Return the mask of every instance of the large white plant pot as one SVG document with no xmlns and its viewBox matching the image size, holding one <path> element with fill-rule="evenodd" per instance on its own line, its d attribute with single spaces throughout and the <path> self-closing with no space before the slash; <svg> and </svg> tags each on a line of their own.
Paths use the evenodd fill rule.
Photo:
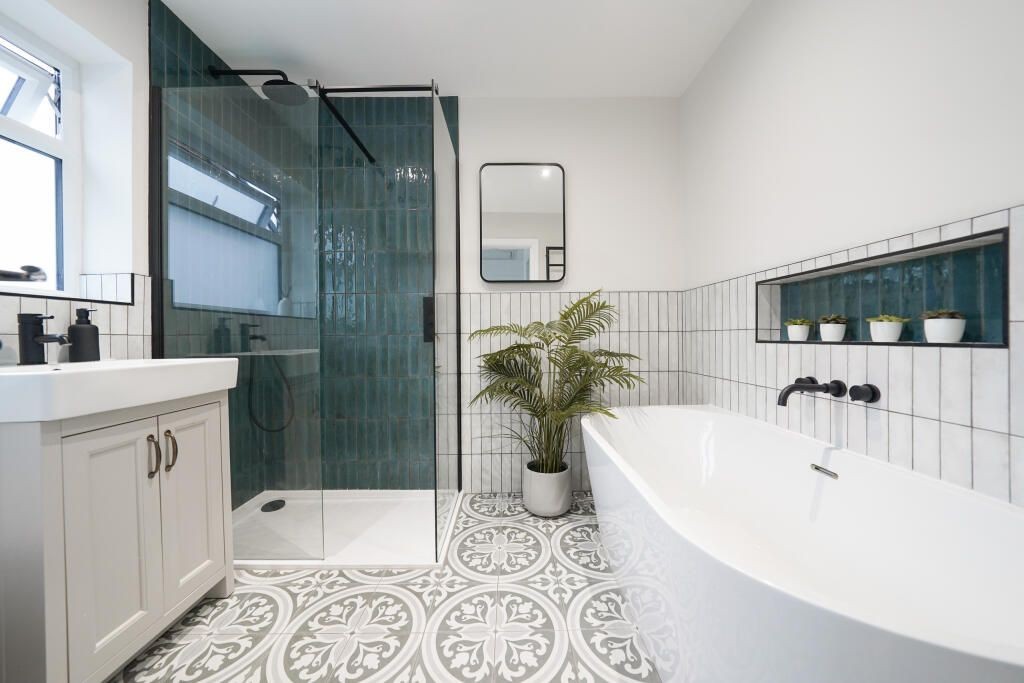
<svg viewBox="0 0 1024 683">
<path fill-rule="evenodd" d="M 571 505 L 571 483 L 569 467 L 567 463 L 563 471 L 551 474 L 535 472 L 525 464 L 523 468 L 523 496 L 525 508 L 535 515 L 545 517 L 554 517 L 565 513 Z"/>
<path fill-rule="evenodd" d="M 807 341 L 810 331 L 810 325 L 787 325 L 787 336 L 790 341 Z"/>
<path fill-rule="evenodd" d="M 902 333 L 903 322 L 870 322 L 870 331 L 871 337 L 873 342 L 893 343 L 898 342 Z"/>
<path fill-rule="evenodd" d="M 846 323 L 819 323 L 819 331 L 821 340 L 827 342 L 840 342 L 844 339 L 846 331 Z"/>
<path fill-rule="evenodd" d="M 925 319 L 924 324 L 925 334 L 926 338 L 929 343 L 959 343 L 963 336 L 965 330 L 966 320 L 962 319 Z"/>
</svg>

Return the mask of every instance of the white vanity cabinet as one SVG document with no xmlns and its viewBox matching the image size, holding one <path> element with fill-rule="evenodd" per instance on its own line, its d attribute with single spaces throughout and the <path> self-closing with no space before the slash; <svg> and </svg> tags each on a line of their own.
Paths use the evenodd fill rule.
<svg viewBox="0 0 1024 683">
<path fill-rule="evenodd" d="M 230 513 L 227 390 L 46 422 L 0 423 L 0 680 L 4 683 L 103 683 L 205 596 L 225 597 L 233 591 Z"/>
<path fill-rule="evenodd" d="M 223 577 L 225 562 L 221 440 L 219 404 L 215 403 L 62 438 L 62 446 L 68 622 L 69 642 L 69 680 L 83 681 L 152 628 L 167 613 L 179 613 L 193 595 L 215 577 Z"/>
</svg>

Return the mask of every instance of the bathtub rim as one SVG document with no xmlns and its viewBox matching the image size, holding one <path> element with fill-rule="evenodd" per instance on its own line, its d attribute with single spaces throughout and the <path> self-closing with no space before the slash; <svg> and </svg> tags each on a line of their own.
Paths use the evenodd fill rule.
<svg viewBox="0 0 1024 683">
<path fill-rule="evenodd" d="M 1019 645 L 998 643 L 987 640 L 958 637 L 947 632 L 935 632 L 924 629 L 924 633 L 898 629 L 877 616 L 852 614 L 827 603 L 806 592 L 782 587 L 744 567 L 717 555 L 683 526 L 664 500 L 662 495 L 646 482 L 630 463 L 591 424 L 596 421 L 613 419 L 602 415 L 588 415 L 581 418 L 581 428 L 605 454 L 669 528 L 708 559 L 769 590 L 779 593 L 813 608 L 826 611 L 834 616 L 875 628 L 890 634 L 962 655 L 975 657 L 1024 668 L 1024 639 Z M 1005 513 L 1024 515 L 1024 508 L 915 471 L 896 466 L 844 448 L 839 450 L 890 476 L 906 476 L 922 485 L 934 487 L 948 495 L 966 496 L 972 505 L 986 505 Z M 836 448 L 827 442 L 710 404 L 678 405 L 624 406 L 611 409 L 614 414 L 639 413 L 653 409 L 706 413 L 751 422 L 790 438 L 799 438 Z M 595 495 L 595 507 L 600 505 Z"/>
</svg>

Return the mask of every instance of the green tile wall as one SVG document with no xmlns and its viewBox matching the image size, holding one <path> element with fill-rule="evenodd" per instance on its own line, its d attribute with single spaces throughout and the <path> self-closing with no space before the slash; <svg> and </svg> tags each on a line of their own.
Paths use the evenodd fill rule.
<svg viewBox="0 0 1024 683">
<path fill-rule="evenodd" d="M 422 299 L 433 291 L 432 168 L 432 111 L 429 97 L 335 98 L 339 110 L 378 161 L 372 168 L 341 127 L 324 109 L 321 118 L 322 283 L 323 419 L 324 484 L 328 488 L 425 489 L 434 487 L 434 347 L 422 339 Z"/>
<path fill-rule="evenodd" d="M 156 0 L 151 5 L 151 84 L 164 88 L 164 134 L 228 166 L 265 188 L 272 188 L 282 199 L 282 224 L 291 227 L 318 224 L 315 200 L 295 197 L 296 193 L 315 191 L 317 165 L 315 144 L 297 144 L 296 124 L 270 115 L 267 105 L 250 89 L 223 87 L 243 85 L 241 80 L 233 77 L 214 79 L 205 71 L 209 65 L 228 66 L 164 5 Z M 319 354 L 280 358 L 277 365 L 268 357 L 240 357 L 238 387 L 230 392 L 230 423 L 233 508 L 267 489 L 321 489 L 319 405 L 320 395 Z M 239 323 L 257 324 L 273 349 L 318 349 L 318 318 L 294 318 L 177 308 L 171 305 L 173 283 L 166 280 L 158 285 L 164 288 L 164 356 L 185 357 L 212 353 L 213 330 L 220 316 L 231 317 L 232 351 L 239 351 Z M 315 104 L 309 104 L 308 128 L 316 127 Z M 307 277 L 314 283 L 318 274 L 313 266 Z M 245 267 L 226 260 L 225 267 Z M 310 239 L 310 249 L 316 249 L 316 239 Z M 257 420 L 270 430 L 259 429 Z"/>
<path fill-rule="evenodd" d="M 338 98 L 334 101 L 379 161 L 372 169 L 324 107 L 320 106 L 317 154 L 309 154 L 287 137 L 295 131 L 262 124 L 260 99 L 254 94 L 204 105 L 202 119 L 184 117 L 171 123 L 198 149 L 224 129 L 253 128 L 252 150 L 238 149 L 235 158 L 273 158 L 289 176 L 306 176 L 305 184 L 319 183 L 319 274 L 319 319 L 313 320 L 174 309 L 165 303 L 165 356 L 176 357 L 209 352 L 217 317 L 230 314 L 236 338 L 239 322 L 259 322 L 278 348 L 321 348 L 319 356 L 286 363 L 283 369 L 296 402 L 297 420 L 284 432 L 266 432 L 254 427 L 249 406 L 265 424 L 280 425 L 290 408 L 280 375 L 267 359 L 241 359 L 238 388 L 231 393 L 232 498 L 236 507 L 265 489 L 425 489 L 434 487 L 434 348 L 422 340 L 421 299 L 433 292 L 431 98 Z M 241 79 L 213 79 L 205 72 L 209 65 L 229 67 L 161 2 L 151 2 L 151 72 L 153 84 L 166 88 L 242 85 Z M 458 100 L 443 96 L 442 105 L 453 141 L 458 149 Z"/>
<path fill-rule="evenodd" d="M 965 314 L 967 322 L 963 342 L 1004 344 L 1004 288 L 1006 256 L 1005 242 L 916 259 L 793 283 L 781 285 L 781 319 L 804 318 L 815 320 L 829 312 L 848 316 L 847 341 L 870 341 L 870 331 L 866 318 L 883 313 L 902 315 L 912 320 L 904 326 L 902 341 L 925 342 L 923 323 L 919 316 L 924 311 L 942 308 L 958 310 Z"/>
</svg>

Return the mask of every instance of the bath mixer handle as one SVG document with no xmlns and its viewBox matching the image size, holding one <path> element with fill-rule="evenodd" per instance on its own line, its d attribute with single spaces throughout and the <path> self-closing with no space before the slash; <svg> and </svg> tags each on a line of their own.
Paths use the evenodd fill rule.
<svg viewBox="0 0 1024 683">
<path fill-rule="evenodd" d="M 849 396 L 852 401 L 862 401 L 866 403 L 876 403 L 880 398 L 880 391 L 876 385 L 869 384 L 851 386 L 849 392 Z"/>
</svg>

